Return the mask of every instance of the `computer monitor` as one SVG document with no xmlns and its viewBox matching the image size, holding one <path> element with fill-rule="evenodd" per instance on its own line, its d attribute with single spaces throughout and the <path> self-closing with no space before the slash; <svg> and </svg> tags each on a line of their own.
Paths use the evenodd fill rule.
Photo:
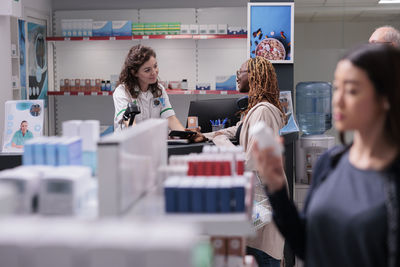
<svg viewBox="0 0 400 267">
<path fill-rule="evenodd" d="M 158 167 L 167 163 L 167 143 L 168 129 L 167 120 L 161 119 L 149 119 L 125 130 L 103 137 L 98 143 L 99 211 L 99 217 L 119 216 L 127 213 L 135 202 L 154 186 L 157 181 L 156 178 Z"/>
<path fill-rule="evenodd" d="M 189 108 L 188 116 L 198 116 L 198 124 L 201 128 L 201 132 L 212 132 L 212 125 L 210 121 L 220 119 L 221 121 L 227 118 L 227 121 L 225 125 L 225 128 L 236 125 L 236 124 L 240 119 L 239 108 L 237 104 L 238 98 L 226 98 L 222 99 L 211 99 L 207 100 L 191 101 Z"/>
</svg>

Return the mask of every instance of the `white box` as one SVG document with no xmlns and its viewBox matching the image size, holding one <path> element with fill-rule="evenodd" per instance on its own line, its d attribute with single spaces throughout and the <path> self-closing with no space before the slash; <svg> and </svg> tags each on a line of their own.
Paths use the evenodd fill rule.
<svg viewBox="0 0 400 267">
<path fill-rule="evenodd" d="M 217 34 L 217 24 L 209 24 L 208 27 L 208 34 Z"/>
<path fill-rule="evenodd" d="M 208 26 L 206 24 L 202 24 L 200 25 L 199 26 L 199 34 L 207 34 L 208 32 Z"/>
<path fill-rule="evenodd" d="M 12 88 L 14 89 L 18 88 L 18 76 L 14 76 L 16 75 L 12 76 Z"/>
<path fill-rule="evenodd" d="M 186 24 L 181 24 L 181 27 L 180 34 L 190 34 L 190 25 Z"/>
<path fill-rule="evenodd" d="M 217 27 L 217 34 L 227 34 L 227 24 L 218 24 Z"/>
<path fill-rule="evenodd" d="M 11 44 L 11 55 L 14 57 L 18 56 L 17 55 L 17 48 L 16 44 Z"/>
<path fill-rule="evenodd" d="M 190 34 L 198 34 L 199 32 L 199 26 L 196 24 L 190 24 L 189 28 L 190 30 Z"/>
</svg>

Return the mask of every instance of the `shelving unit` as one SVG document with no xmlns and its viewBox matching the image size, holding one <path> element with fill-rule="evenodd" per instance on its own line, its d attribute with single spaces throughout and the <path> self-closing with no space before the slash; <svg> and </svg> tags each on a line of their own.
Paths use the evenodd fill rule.
<svg viewBox="0 0 400 267">
<path fill-rule="evenodd" d="M 71 19 L 90 18 L 94 20 L 131 20 L 135 23 L 142 23 L 158 21 L 179 21 L 183 24 L 218 24 L 225 23 L 229 25 L 240 26 L 247 25 L 247 8 L 243 8 L 173 9 L 107 10 L 61 11 L 54 11 L 53 20 L 52 36 L 47 38 L 48 47 L 51 57 L 48 62 L 53 61 L 53 68 L 49 70 L 49 77 L 53 78 L 54 82 L 49 84 L 49 100 L 50 134 L 59 134 L 62 121 L 70 119 L 98 119 L 103 124 L 111 125 L 113 121 L 114 109 L 110 92 L 59 92 L 59 83 L 61 79 L 97 79 L 110 80 L 110 75 L 118 75 L 128 51 L 133 45 L 142 44 L 151 47 L 155 50 L 160 71 L 159 76 L 162 81 L 179 81 L 187 78 L 189 90 L 168 90 L 171 102 L 179 120 L 185 125 L 190 101 L 218 98 L 237 98 L 242 95 L 235 91 L 215 91 L 215 76 L 234 75 L 236 71 L 247 58 L 247 34 L 228 35 L 212 34 L 145 35 L 92 37 L 61 37 L 61 19 Z M 210 83 L 212 90 L 202 91 L 194 90 L 196 83 Z"/>
<path fill-rule="evenodd" d="M 246 95 L 242 93 L 241 93 L 237 91 L 219 90 L 191 90 L 171 89 L 167 89 L 166 92 L 170 95 Z M 47 92 L 49 96 L 61 95 L 66 96 L 89 96 L 87 95 L 94 96 L 110 96 L 114 93 L 110 91 L 92 92 L 68 92 L 56 91 Z"/>
<path fill-rule="evenodd" d="M 122 40 L 138 40 L 159 39 L 163 39 L 167 40 L 176 39 L 193 39 L 197 40 L 212 39 L 248 39 L 246 34 L 223 35 L 219 34 L 200 34 L 196 35 L 180 34 L 175 35 L 143 35 L 121 36 L 104 36 L 82 37 L 47 37 L 46 40 L 49 41 L 104 41 L 111 40 L 109 41 Z"/>
</svg>

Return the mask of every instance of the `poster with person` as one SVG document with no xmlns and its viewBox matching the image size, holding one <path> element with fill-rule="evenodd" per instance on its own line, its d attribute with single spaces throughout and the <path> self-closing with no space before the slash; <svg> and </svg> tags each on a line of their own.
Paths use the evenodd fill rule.
<svg viewBox="0 0 400 267">
<path fill-rule="evenodd" d="M 43 135 L 44 109 L 44 100 L 19 100 L 15 101 L 7 101 L 5 104 L 5 121 L 3 137 L 3 152 L 22 152 L 25 142 L 33 138 Z"/>
</svg>

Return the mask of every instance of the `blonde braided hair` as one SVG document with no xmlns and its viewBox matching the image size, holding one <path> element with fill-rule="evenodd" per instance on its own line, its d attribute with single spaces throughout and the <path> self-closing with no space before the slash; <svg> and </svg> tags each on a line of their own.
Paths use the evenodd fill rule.
<svg viewBox="0 0 400 267">
<path fill-rule="evenodd" d="M 248 74 L 249 88 L 249 103 L 247 108 L 244 112 L 245 116 L 250 110 L 252 108 L 259 103 L 266 101 L 272 104 L 279 109 L 282 113 L 285 119 L 283 108 L 279 100 L 279 91 L 277 79 L 275 70 L 272 64 L 266 59 L 257 55 L 255 58 L 252 58 L 247 61 Z"/>
</svg>

